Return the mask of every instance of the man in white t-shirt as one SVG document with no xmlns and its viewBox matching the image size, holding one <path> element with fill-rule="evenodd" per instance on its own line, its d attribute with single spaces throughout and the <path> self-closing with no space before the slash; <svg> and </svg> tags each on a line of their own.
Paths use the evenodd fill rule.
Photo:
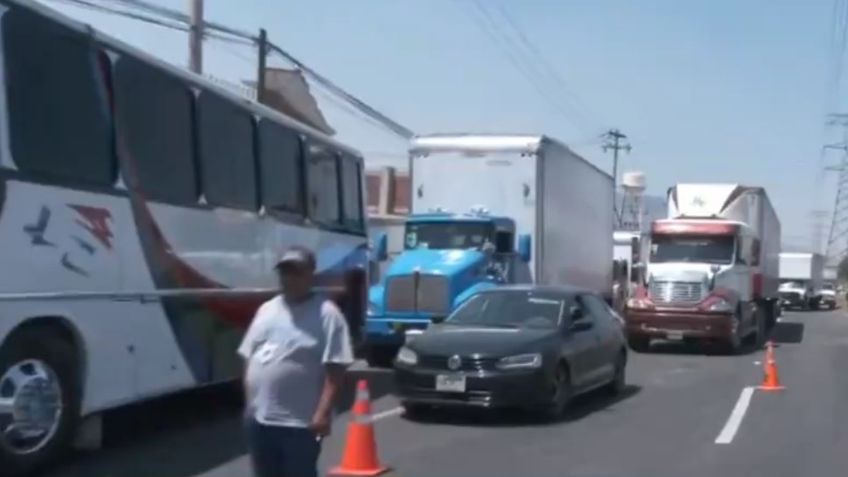
<svg viewBox="0 0 848 477">
<path fill-rule="evenodd" d="M 342 383 L 344 371 L 353 361 L 351 342 L 345 318 L 333 302 L 313 292 L 316 261 L 313 253 L 306 248 L 292 247 L 281 256 L 275 268 L 279 276 L 282 293 L 260 306 L 238 350 L 246 362 L 245 382 L 246 406 L 245 421 L 248 444 L 256 477 L 317 477 L 317 464 L 322 438 L 330 433 L 333 405 Z"/>
</svg>

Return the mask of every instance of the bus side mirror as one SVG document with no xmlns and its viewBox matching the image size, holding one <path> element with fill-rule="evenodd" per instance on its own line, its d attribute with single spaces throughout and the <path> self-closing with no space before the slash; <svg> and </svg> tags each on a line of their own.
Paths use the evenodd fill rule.
<svg viewBox="0 0 848 477">
<path fill-rule="evenodd" d="M 376 261 L 381 262 L 388 260 L 388 238 L 386 233 L 382 232 L 375 237 L 374 255 Z"/>
<path fill-rule="evenodd" d="M 518 254 L 521 260 L 526 263 L 531 260 L 531 236 L 527 234 L 523 234 L 519 236 L 518 245 Z"/>
</svg>

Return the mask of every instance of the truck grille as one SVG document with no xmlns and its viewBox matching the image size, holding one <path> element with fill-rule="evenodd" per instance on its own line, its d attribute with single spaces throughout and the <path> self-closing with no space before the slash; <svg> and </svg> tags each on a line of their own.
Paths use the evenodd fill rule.
<svg viewBox="0 0 848 477">
<path fill-rule="evenodd" d="M 660 281 L 655 281 L 650 284 L 650 297 L 655 303 L 664 304 L 688 304 L 700 302 L 704 297 L 704 288 L 702 283 L 694 282 Z"/>
<path fill-rule="evenodd" d="M 446 276 L 421 274 L 418 280 L 418 286 L 416 291 L 414 275 L 392 277 L 387 280 L 386 291 L 386 312 L 419 312 L 431 314 L 444 315 L 448 314 L 450 310 L 449 283 Z"/>
</svg>

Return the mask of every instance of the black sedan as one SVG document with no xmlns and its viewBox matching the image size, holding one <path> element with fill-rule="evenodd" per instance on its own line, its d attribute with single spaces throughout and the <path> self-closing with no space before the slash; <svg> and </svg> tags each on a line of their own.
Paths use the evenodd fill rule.
<svg viewBox="0 0 848 477">
<path fill-rule="evenodd" d="M 573 396 L 604 386 L 615 394 L 624 390 L 627 352 L 621 321 L 599 295 L 577 289 L 526 285 L 501 287 L 476 294 L 455 310 L 444 322 L 432 325 L 424 332 L 409 338 L 395 360 L 395 376 L 397 392 L 408 413 L 415 413 L 429 406 L 520 407 L 543 411 L 553 418 L 561 415 Z"/>
</svg>

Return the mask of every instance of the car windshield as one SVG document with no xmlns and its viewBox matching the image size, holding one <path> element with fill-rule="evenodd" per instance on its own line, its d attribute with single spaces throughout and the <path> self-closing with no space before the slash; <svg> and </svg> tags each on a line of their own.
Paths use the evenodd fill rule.
<svg viewBox="0 0 848 477">
<path fill-rule="evenodd" d="M 825 283 L 822 288 L 825 290 L 833 290 L 835 289 L 834 285 L 829 283 Z"/>
<path fill-rule="evenodd" d="M 456 249 L 481 248 L 487 240 L 492 241 L 493 229 L 492 224 L 484 222 L 427 222 L 425 223 L 410 223 L 406 225 L 405 240 L 405 249 L 423 248 L 432 249 Z"/>
<path fill-rule="evenodd" d="M 651 243 L 651 253 L 650 260 L 655 263 L 670 262 L 694 262 L 716 264 L 729 264 L 733 262 L 735 237 L 731 236 L 707 236 L 685 235 L 653 235 Z"/>
<path fill-rule="evenodd" d="M 482 293 L 472 297 L 461 306 L 445 322 L 452 325 L 465 325 L 503 327 L 554 327 L 558 325 L 564 304 L 564 297 L 549 293 L 530 291 L 499 291 Z"/>
<path fill-rule="evenodd" d="M 804 286 L 801 282 L 795 281 L 786 281 L 782 283 L 781 283 L 780 287 L 783 288 L 804 288 Z"/>
</svg>

